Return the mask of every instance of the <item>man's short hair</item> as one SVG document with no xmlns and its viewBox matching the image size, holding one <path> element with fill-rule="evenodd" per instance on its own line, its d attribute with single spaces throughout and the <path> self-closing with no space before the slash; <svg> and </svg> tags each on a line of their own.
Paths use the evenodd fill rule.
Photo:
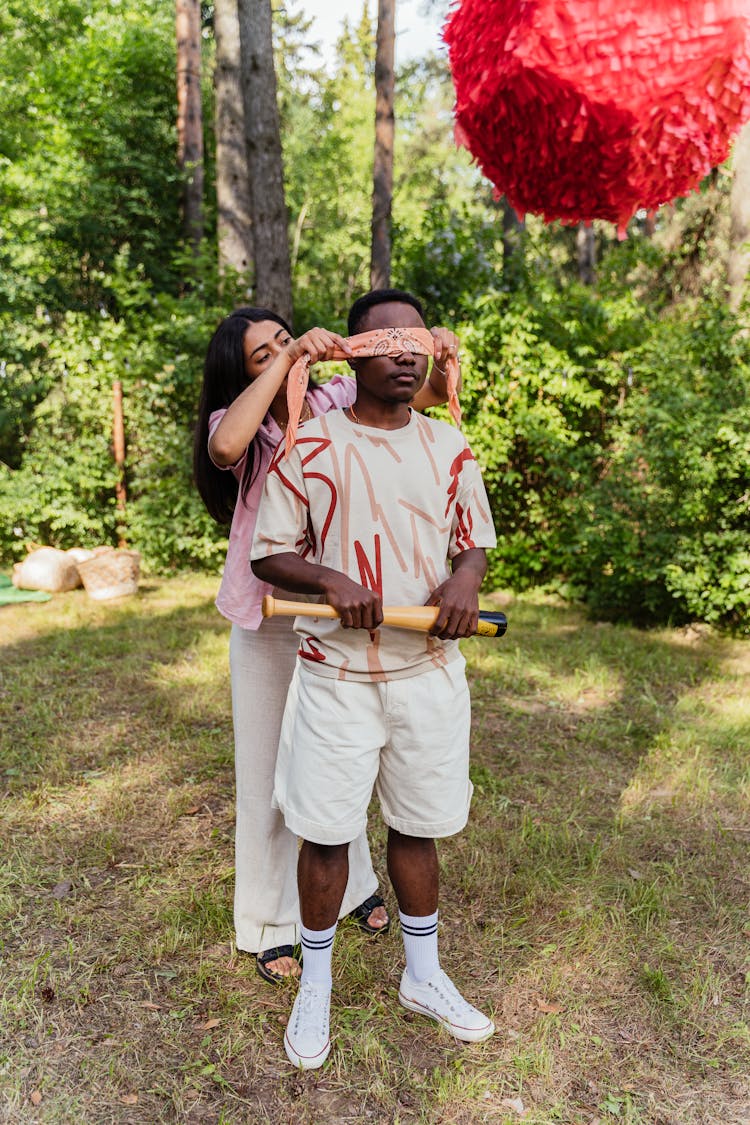
<svg viewBox="0 0 750 1125">
<path fill-rule="evenodd" d="M 411 305 L 424 320 L 424 312 L 422 304 L 418 299 L 408 292 L 396 289 L 375 289 L 358 298 L 351 306 L 348 316 L 348 335 L 354 335 L 359 331 L 370 309 L 377 305 L 385 303 L 401 303 Z"/>
</svg>

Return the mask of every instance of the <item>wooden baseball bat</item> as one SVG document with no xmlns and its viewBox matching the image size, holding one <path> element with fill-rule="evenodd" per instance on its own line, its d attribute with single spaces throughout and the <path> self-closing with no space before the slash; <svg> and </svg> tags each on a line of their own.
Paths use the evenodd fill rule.
<svg viewBox="0 0 750 1125">
<path fill-rule="evenodd" d="M 439 608 L 431 606 L 396 606 L 383 608 L 383 625 L 427 632 L 437 619 Z M 262 617 L 281 616 L 305 616 L 332 619 L 337 618 L 338 614 L 332 606 L 324 603 L 311 603 L 282 600 L 266 595 L 262 602 Z M 489 637 L 501 637 L 507 630 L 507 617 L 501 612 L 480 611 L 477 631 L 477 635 Z"/>
</svg>

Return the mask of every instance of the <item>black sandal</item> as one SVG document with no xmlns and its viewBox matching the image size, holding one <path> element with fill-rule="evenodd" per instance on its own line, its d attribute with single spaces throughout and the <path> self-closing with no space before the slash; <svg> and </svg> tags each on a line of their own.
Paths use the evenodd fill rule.
<svg viewBox="0 0 750 1125">
<path fill-rule="evenodd" d="M 355 909 L 350 912 L 349 916 L 361 930 L 369 935 L 374 936 L 387 933 L 390 928 L 391 921 L 389 916 L 383 926 L 378 927 L 370 925 L 368 920 L 370 915 L 377 907 L 385 905 L 383 898 L 378 894 L 373 894 Z"/>
<path fill-rule="evenodd" d="M 293 945 L 284 945 L 280 947 L 274 947 L 256 954 L 256 970 L 263 979 L 272 984 L 284 984 L 291 980 L 296 980 L 298 975 L 292 974 L 283 974 L 267 968 L 268 963 L 285 957 L 289 957 L 300 962 Z"/>
</svg>

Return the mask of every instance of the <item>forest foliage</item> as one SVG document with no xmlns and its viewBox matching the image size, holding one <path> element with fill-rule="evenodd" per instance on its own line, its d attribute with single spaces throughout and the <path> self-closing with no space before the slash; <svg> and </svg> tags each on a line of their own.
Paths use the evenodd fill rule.
<svg viewBox="0 0 750 1125">
<path fill-rule="evenodd" d="M 583 286 L 578 277 L 574 231 L 530 219 L 510 239 L 506 213 L 452 138 L 450 81 L 443 53 L 403 66 L 398 75 L 392 282 L 423 297 L 431 323 L 451 324 L 463 340 L 465 430 L 483 467 L 501 542 L 491 561 L 490 583 L 520 589 L 538 585 L 584 601 L 599 616 L 647 623 L 699 619 L 744 631 L 750 630 L 750 348 L 745 309 L 733 314 L 726 304 L 727 214 L 731 167 L 718 169 L 695 195 L 661 211 L 653 231 L 645 215 L 635 218 L 625 243 L 605 224 L 596 224 L 597 283 Z M 206 185 L 205 240 L 197 257 L 181 241 L 175 147 L 173 12 L 157 0 L 10 0 L 0 17 L 0 554 L 7 564 L 30 544 L 84 545 L 128 539 L 153 570 L 221 566 L 227 530 L 213 526 L 190 483 L 190 447 L 205 348 L 218 319 L 247 296 L 217 273 L 213 166 L 210 12 L 204 30 Z M 324 68 L 309 46 L 309 23 L 291 2 L 276 6 L 276 48 L 297 331 L 319 323 L 341 330 L 350 300 L 368 288 L 374 96 L 374 30 L 365 8 L 346 24 L 333 67 Z M 113 379 L 122 381 L 126 408 L 128 505 L 124 517 L 115 507 L 111 414 Z"/>
</svg>

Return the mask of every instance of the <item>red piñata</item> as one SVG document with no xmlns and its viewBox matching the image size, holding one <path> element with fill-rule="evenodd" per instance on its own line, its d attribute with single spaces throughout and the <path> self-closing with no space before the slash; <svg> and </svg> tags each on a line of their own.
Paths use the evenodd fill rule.
<svg viewBox="0 0 750 1125">
<path fill-rule="evenodd" d="M 621 233 L 637 208 L 651 209 L 695 189 L 708 172 L 727 157 L 732 138 L 750 115 L 750 0 L 486 0 L 462 0 L 450 14 L 444 29 L 456 94 L 456 141 L 467 147 L 486 176 L 519 213 L 532 212 L 571 223 L 600 217 L 617 223 Z"/>
</svg>

